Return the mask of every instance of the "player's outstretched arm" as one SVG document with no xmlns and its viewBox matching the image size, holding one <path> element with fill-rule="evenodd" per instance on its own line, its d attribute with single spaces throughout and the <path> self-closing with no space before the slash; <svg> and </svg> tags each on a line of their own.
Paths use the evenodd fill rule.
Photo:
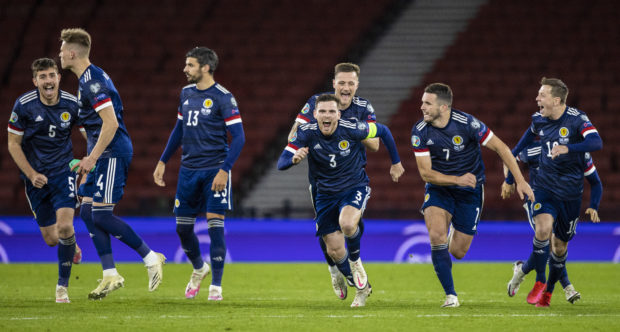
<svg viewBox="0 0 620 332">
<path fill-rule="evenodd" d="M 22 137 L 23 136 L 11 133 L 8 133 L 8 149 L 10 154 L 15 162 L 19 168 L 26 176 L 36 188 L 42 188 L 47 182 L 47 177 L 33 169 L 31 165 L 28 161 L 23 151 L 22 146 Z"/>
<path fill-rule="evenodd" d="M 522 200 L 526 194 L 530 201 L 534 201 L 534 194 L 531 188 L 524 178 L 520 170 L 516 160 L 509 148 L 495 135 L 484 145 L 497 153 L 513 175 L 515 179 L 516 185 L 516 190 Z"/>
</svg>

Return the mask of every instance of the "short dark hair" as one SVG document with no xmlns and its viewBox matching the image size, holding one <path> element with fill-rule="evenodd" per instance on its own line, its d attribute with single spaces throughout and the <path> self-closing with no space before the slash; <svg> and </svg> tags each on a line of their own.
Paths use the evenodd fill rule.
<svg viewBox="0 0 620 332">
<path fill-rule="evenodd" d="M 327 102 L 334 101 L 338 106 L 340 103 L 340 101 L 338 97 L 334 94 L 321 94 L 323 95 L 319 95 L 316 99 L 315 106 L 315 110 L 319 103 L 320 102 Z"/>
<path fill-rule="evenodd" d="M 447 84 L 439 83 L 432 83 L 425 88 L 424 92 L 428 93 L 437 94 L 437 101 L 442 101 L 449 106 L 452 106 L 453 94 L 451 88 Z"/>
<path fill-rule="evenodd" d="M 209 65 L 209 74 L 213 75 L 213 74 L 217 67 L 219 62 L 218 56 L 217 56 L 216 52 L 206 47 L 196 47 L 186 53 L 186 58 L 191 57 L 196 58 L 201 67 L 205 65 Z"/>
<path fill-rule="evenodd" d="M 60 40 L 68 44 L 74 44 L 78 45 L 83 48 L 79 53 L 80 57 L 88 56 L 90 51 L 91 45 L 91 37 L 88 32 L 81 28 L 72 28 L 68 29 L 63 29 L 61 32 Z"/>
<path fill-rule="evenodd" d="M 360 67 L 357 65 L 353 63 L 340 63 L 335 66 L 335 71 L 334 76 L 341 72 L 355 72 L 358 78 L 359 78 L 360 74 Z"/>
<path fill-rule="evenodd" d="M 559 79 L 555 78 L 550 78 L 542 77 L 540 84 L 543 85 L 547 85 L 551 86 L 551 95 L 554 97 L 559 97 L 562 104 L 565 104 L 569 91 L 568 87 L 564 82 Z"/>
<path fill-rule="evenodd" d="M 40 71 L 46 70 L 50 68 L 56 69 L 54 70 L 58 73 L 58 69 L 57 65 L 53 59 L 47 58 L 40 58 L 35 60 L 34 60 L 31 66 L 32 74 L 33 72 L 33 77 L 36 77 L 37 73 Z"/>
</svg>

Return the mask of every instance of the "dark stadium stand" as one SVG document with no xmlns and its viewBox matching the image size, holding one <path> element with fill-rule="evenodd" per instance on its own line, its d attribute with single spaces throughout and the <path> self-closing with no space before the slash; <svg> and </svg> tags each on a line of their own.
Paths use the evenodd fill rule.
<svg viewBox="0 0 620 332">
<path fill-rule="evenodd" d="M 620 44 L 614 42 L 620 33 L 620 27 L 617 23 L 620 6 L 614 2 L 602 0 L 585 2 L 576 0 L 559 2 L 550 0 L 506 1 L 496 0 L 483 6 L 477 16 L 455 41 L 426 77 L 423 84 L 413 89 L 409 100 L 403 102 L 397 115 L 392 118 L 390 126 L 397 142 L 408 142 L 412 125 L 421 118 L 419 109 L 423 86 L 433 82 L 444 82 L 451 85 L 455 93 L 454 107 L 474 115 L 484 122 L 512 149 L 530 123 L 530 115 L 537 110 L 535 99 L 541 76 L 562 78 L 570 89 L 568 104 L 579 108 L 586 112 L 597 128 L 604 142 L 604 150 L 592 154 L 604 186 L 603 200 L 599 212 L 603 219 L 615 220 L 619 214 L 620 173 L 618 162 L 620 151 L 616 144 L 620 139 L 617 129 L 620 124 L 620 63 L 617 59 L 620 54 Z M 406 176 L 407 186 L 391 186 L 386 167 L 378 166 L 388 155 L 383 151 L 384 157 L 369 158 L 369 173 L 373 188 L 408 188 L 409 195 L 397 193 L 374 195 L 369 204 L 366 217 L 396 216 L 404 218 L 421 205 L 424 191 L 422 182 L 419 178 L 411 149 L 400 146 L 405 168 L 409 174 L 414 173 L 413 180 Z M 487 183 L 485 190 L 484 219 L 522 219 L 524 214 L 515 199 L 504 201 L 500 199 L 501 173 L 501 160 L 492 152 L 484 148 Z M 586 183 L 583 201 L 584 210 L 589 200 L 589 188 Z"/>
<path fill-rule="evenodd" d="M 185 51 L 196 45 L 206 45 L 216 50 L 222 60 L 215 79 L 233 92 L 239 102 L 248 141 L 233 171 L 233 184 L 240 195 L 260 172 L 256 170 L 268 147 L 288 129 L 300 105 L 331 77 L 332 65 L 347 56 L 394 0 L 343 2 L 322 0 L 298 1 L 189 0 L 182 3 L 168 2 L 104 0 L 99 1 L 3 0 L 0 15 L 0 76 L 0 102 L 8 120 L 8 113 L 18 95 L 32 88 L 29 66 L 34 58 L 45 56 L 57 58 L 59 30 L 66 27 L 85 27 L 93 36 L 92 61 L 110 73 L 124 100 L 126 124 L 134 142 L 135 153 L 125 197 L 119 208 L 119 213 L 144 215 L 169 213 L 179 162 L 178 155 L 169 162 L 165 178 L 169 186 L 163 190 L 152 185 L 151 173 L 173 127 L 180 88 L 186 83 L 182 70 Z M 616 128 L 620 127 L 620 61 L 620 44 L 611 41 L 618 39 L 620 6 L 608 0 L 578 1 L 525 0 L 519 1 L 490 0 L 459 35 L 419 86 L 412 88 L 410 98 L 402 103 L 390 124 L 407 172 L 397 187 L 391 184 L 384 161 L 389 157 L 383 146 L 377 157 L 369 158 L 368 172 L 375 192 L 366 213 L 369 218 L 412 218 L 421 203 L 424 190 L 409 144 L 411 127 L 420 118 L 419 101 L 425 84 L 438 81 L 449 83 L 455 92 L 454 107 L 473 114 L 490 126 L 510 147 L 514 146 L 530 122 L 529 115 L 536 110 L 535 99 L 541 76 L 558 77 L 566 82 L 571 90 L 568 103 L 586 111 L 598 129 L 605 143 L 603 150 L 593 155 L 604 185 L 604 193 L 600 214 L 604 220 L 620 214 L 620 147 L 614 146 L 619 140 Z M 497 156 L 487 150 L 484 155 L 487 172 L 485 219 L 522 219 L 524 214 L 515 200 L 503 201 L 499 198 L 501 163 Z M 16 167 L 4 147 L 0 156 L 0 215 L 29 213 Z M 73 93 L 77 85 L 74 75 L 63 71 L 62 88 Z M 78 138 L 75 149 L 78 158 L 84 149 L 84 143 Z M 338 19 L 344 11 L 350 13 L 344 26 Z M 0 145 L 6 146 L 6 135 L 0 135 Z M 584 205 L 589 199 L 587 184 Z"/>
<path fill-rule="evenodd" d="M 354 3 L 322 0 L 304 1 L 283 1 L 279 0 L 249 1 L 240 0 L 167 2 L 104 0 L 95 2 L 14 0 L 4 2 L 0 18 L 0 43 L 11 46 L 0 49 L 0 102 L 7 114 L 18 95 L 32 88 L 29 66 L 33 59 L 44 56 L 57 58 L 60 29 L 68 27 L 83 27 L 93 36 L 91 60 L 109 73 L 120 93 L 125 107 L 124 119 L 134 144 L 135 153 L 124 198 L 118 209 L 120 214 L 139 214 L 144 215 L 170 213 L 180 158 L 173 158 L 168 164 L 165 180 L 169 186 L 164 190 L 152 184 L 152 173 L 175 122 L 180 89 L 187 83 L 183 74 L 184 54 L 194 46 L 203 45 L 213 48 L 220 55 L 221 64 L 215 75 L 217 81 L 234 93 L 239 103 L 246 135 L 246 145 L 233 171 L 233 184 L 236 189 L 262 156 L 264 150 L 279 133 L 289 127 L 296 112 L 307 96 L 313 94 L 331 74 L 333 67 L 385 11 L 391 0 L 363 0 Z M 0 192 L 0 214 L 22 214 L 28 212 L 16 167 L 5 149 L 0 156 L 0 178 L 3 188 Z M 74 93 L 78 84 L 72 72 L 64 72 L 61 88 Z M 84 150 L 83 143 L 77 142 L 75 150 L 78 158 Z M 6 135 L 0 135 L 0 144 L 6 147 Z M 346 24 L 339 19 L 347 12 Z"/>
</svg>

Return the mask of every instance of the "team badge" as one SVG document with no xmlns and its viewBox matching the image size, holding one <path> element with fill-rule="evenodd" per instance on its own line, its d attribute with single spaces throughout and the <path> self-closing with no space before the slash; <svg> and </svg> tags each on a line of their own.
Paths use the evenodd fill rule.
<svg viewBox="0 0 620 332">
<path fill-rule="evenodd" d="M 536 203 L 534 206 L 534 210 L 537 211 L 542 207 L 541 203 Z"/>
<path fill-rule="evenodd" d="M 213 105 L 213 101 L 209 98 L 205 99 L 203 103 L 203 107 L 209 109 L 207 108 L 211 108 Z"/>
<path fill-rule="evenodd" d="M 454 145 L 454 150 L 457 151 L 462 151 L 464 148 L 463 143 L 463 139 L 461 136 L 457 135 L 455 136 L 453 136 L 452 141 Z"/>
<path fill-rule="evenodd" d="M 100 84 L 99 83 L 95 83 L 91 85 L 90 86 L 90 91 L 94 94 L 96 94 L 101 88 Z"/>
<path fill-rule="evenodd" d="M 310 109 L 310 106 L 307 102 L 302 109 L 301 112 L 302 114 L 306 114 L 308 113 Z"/>
<path fill-rule="evenodd" d="M 567 137 L 569 135 L 569 131 L 568 128 L 564 127 L 561 127 L 559 131 L 559 135 L 562 137 Z"/>
<path fill-rule="evenodd" d="M 421 142 L 419 137 L 415 135 L 411 137 L 411 142 L 413 146 L 414 147 L 419 147 Z"/>
<path fill-rule="evenodd" d="M 175 202 L 174 204 L 177 209 L 180 205 L 180 201 L 179 200 L 175 198 Z"/>
<path fill-rule="evenodd" d="M 63 122 L 67 122 L 70 121 L 71 117 L 71 114 L 68 112 L 63 112 L 62 114 L 61 112 L 60 118 Z"/>
<path fill-rule="evenodd" d="M 428 194 L 425 194 L 424 201 L 425 202 L 427 202 L 430 198 L 430 194 L 426 193 Z"/>
<path fill-rule="evenodd" d="M 291 138 L 290 137 L 289 142 L 294 142 L 296 140 L 297 136 L 297 131 L 295 131 L 295 132 Z"/>
<path fill-rule="evenodd" d="M 350 144 L 349 143 L 347 140 L 343 140 L 338 143 L 338 145 L 339 149 L 343 151 L 348 149 Z"/>
<path fill-rule="evenodd" d="M 18 118 L 18 116 L 15 112 L 11 112 L 13 113 L 11 114 L 9 122 L 13 123 L 17 122 Z"/>
</svg>

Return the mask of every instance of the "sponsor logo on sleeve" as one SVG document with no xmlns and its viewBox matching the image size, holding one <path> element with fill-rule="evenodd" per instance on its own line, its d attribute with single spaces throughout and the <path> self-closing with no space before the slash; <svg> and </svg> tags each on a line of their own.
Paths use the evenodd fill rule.
<svg viewBox="0 0 620 332">
<path fill-rule="evenodd" d="M 303 114 L 307 114 L 309 112 L 310 106 L 307 102 L 302 109 L 301 112 Z"/>
<path fill-rule="evenodd" d="M 90 91 L 94 94 L 95 94 L 99 92 L 101 88 L 100 83 L 95 83 L 90 85 Z"/>
<path fill-rule="evenodd" d="M 419 137 L 415 135 L 413 135 L 411 139 L 412 146 L 415 147 L 419 147 L 421 142 Z"/>
</svg>

